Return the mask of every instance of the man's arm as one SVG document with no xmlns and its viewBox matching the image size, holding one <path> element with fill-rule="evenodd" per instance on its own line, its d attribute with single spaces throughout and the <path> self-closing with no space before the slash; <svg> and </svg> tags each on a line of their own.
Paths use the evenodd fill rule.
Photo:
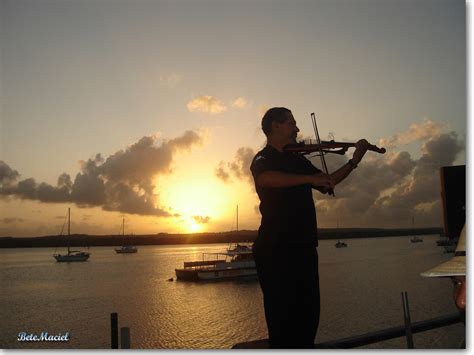
<svg viewBox="0 0 474 355">
<path fill-rule="evenodd" d="M 314 186 L 323 187 L 329 188 L 334 186 L 330 175 L 328 175 L 321 173 L 310 175 L 291 174 L 278 171 L 273 171 L 269 170 L 262 173 L 257 176 L 256 180 L 256 184 L 261 187 L 270 188 L 283 188 L 301 185 L 310 184 Z"/>
<path fill-rule="evenodd" d="M 360 139 L 356 144 L 356 149 L 351 160 L 347 163 L 342 166 L 334 172 L 330 174 L 330 176 L 334 183 L 336 185 L 345 179 L 352 171 L 362 159 L 367 151 L 369 144 L 366 139 Z"/>
</svg>

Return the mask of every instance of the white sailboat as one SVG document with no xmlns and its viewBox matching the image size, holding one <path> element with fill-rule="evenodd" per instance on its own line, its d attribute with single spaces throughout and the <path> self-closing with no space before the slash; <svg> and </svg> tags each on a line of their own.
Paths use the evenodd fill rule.
<svg viewBox="0 0 474 355">
<path fill-rule="evenodd" d="M 118 253 L 123 254 L 136 253 L 137 251 L 137 247 L 132 245 L 125 245 L 125 241 L 124 224 L 124 218 L 123 216 L 122 234 L 123 238 L 123 242 L 121 247 L 119 248 L 115 248 L 115 252 Z"/>
<path fill-rule="evenodd" d="M 90 253 L 76 250 L 71 250 L 70 247 L 70 208 L 68 208 L 68 223 L 67 246 L 67 254 L 56 254 L 58 253 L 53 254 L 53 256 L 56 260 L 58 262 L 81 262 L 86 261 L 90 258 Z"/>
</svg>

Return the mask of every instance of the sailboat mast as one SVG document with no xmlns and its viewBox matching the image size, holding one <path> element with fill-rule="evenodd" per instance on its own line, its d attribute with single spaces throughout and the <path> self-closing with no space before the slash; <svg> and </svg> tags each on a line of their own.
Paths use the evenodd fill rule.
<svg viewBox="0 0 474 355">
<path fill-rule="evenodd" d="M 70 253 L 70 208 L 68 208 L 68 236 L 67 240 L 68 250 L 68 256 Z"/>
<path fill-rule="evenodd" d="M 238 204 L 236 207 L 236 231 L 238 232 L 239 229 L 238 224 Z"/>
</svg>

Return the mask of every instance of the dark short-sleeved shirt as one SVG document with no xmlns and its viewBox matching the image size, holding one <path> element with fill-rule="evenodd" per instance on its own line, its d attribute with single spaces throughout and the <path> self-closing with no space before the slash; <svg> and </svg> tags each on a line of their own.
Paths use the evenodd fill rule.
<svg viewBox="0 0 474 355">
<path fill-rule="evenodd" d="M 313 246 L 317 245 L 317 228 L 316 213 L 312 193 L 312 186 L 308 184 L 284 188 L 268 188 L 257 186 L 256 181 L 258 175 L 266 171 L 276 171 L 294 174 L 301 174 L 308 175 L 322 172 L 303 156 L 295 153 L 281 152 L 268 144 L 264 149 L 257 153 L 252 162 L 250 167 L 256 186 L 256 190 L 261 202 L 259 208 L 262 216 L 261 225 L 259 229 L 258 244 L 262 245 Z"/>
</svg>

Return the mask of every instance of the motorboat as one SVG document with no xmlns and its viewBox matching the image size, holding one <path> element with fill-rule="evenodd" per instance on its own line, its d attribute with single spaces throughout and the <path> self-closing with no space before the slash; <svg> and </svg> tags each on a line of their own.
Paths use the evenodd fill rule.
<svg viewBox="0 0 474 355">
<path fill-rule="evenodd" d="M 410 239 L 411 243 L 418 243 L 423 242 L 423 239 L 416 236 L 415 236 Z"/>
<path fill-rule="evenodd" d="M 228 247 L 226 251 L 218 253 L 202 253 L 202 260 L 184 262 L 183 268 L 175 269 L 176 276 L 178 280 L 198 281 L 203 280 L 217 280 L 232 279 L 244 277 L 255 277 L 257 274 L 256 265 L 253 257 L 252 248 L 249 243 L 231 243 Z"/>
</svg>

